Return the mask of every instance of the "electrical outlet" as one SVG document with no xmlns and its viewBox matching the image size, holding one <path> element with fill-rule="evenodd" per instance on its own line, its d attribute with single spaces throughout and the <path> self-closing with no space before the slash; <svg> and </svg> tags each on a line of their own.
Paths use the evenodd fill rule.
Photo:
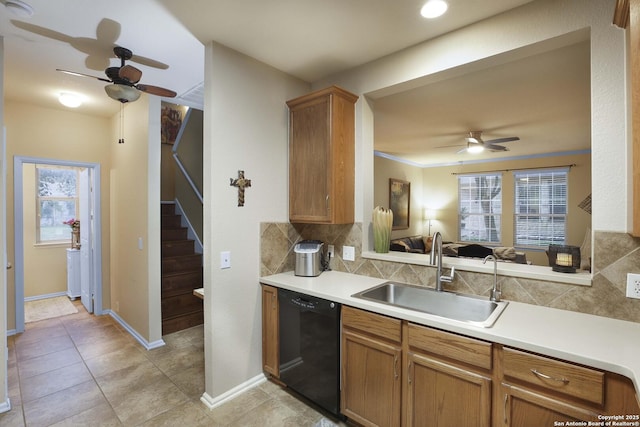
<svg viewBox="0 0 640 427">
<path fill-rule="evenodd" d="M 355 248 L 352 246 L 343 246 L 343 255 L 342 257 L 344 261 L 354 261 L 355 259 Z"/>
<path fill-rule="evenodd" d="M 334 258 L 334 249 L 335 251 L 334 245 L 328 245 L 327 252 L 330 259 Z"/>
<path fill-rule="evenodd" d="M 224 252 L 220 252 L 220 268 L 222 269 L 226 269 L 231 268 L 231 255 L 229 251 L 222 251 Z"/>
<path fill-rule="evenodd" d="M 633 298 L 640 299 L 640 274 L 627 273 L 627 287 L 626 296 L 629 298 Z"/>
</svg>

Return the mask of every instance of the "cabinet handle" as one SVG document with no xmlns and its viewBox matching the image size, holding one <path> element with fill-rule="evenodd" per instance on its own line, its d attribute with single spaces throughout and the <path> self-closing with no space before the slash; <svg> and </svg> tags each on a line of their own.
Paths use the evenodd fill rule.
<svg viewBox="0 0 640 427">
<path fill-rule="evenodd" d="M 276 297 L 275 293 L 273 294 L 272 295 L 272 301 L 273 299 L 272 310 L 274 310 L 275 312 L 276 308 Z"/>
<path fill-rule="evenodd" d="M 541 373 L 534 368 L 530 370 L 533 374 L 539 377 L 544 379 L 558 382 L 562 382 L 563 384 L 567 384 L 571 381 L 563 377 L 559 378 L 552 377 L 548 375 Z"/>
<path fill-rule="evenodd" d="M 398 359 L 397 354 L 394 358 L 394 379 L 397 380 L 399 376 L 398 374 L 397 367 Z"/>
<path fill-rule="evenodd" d="M 509 394 L 505 394 L 504 399 L 504 403 L 503 414 L 504 424 L 506 425 L 508 424 L 507 415 L 507 406 Z"/>
<path fill-rule="evenodd" d="M 329 211 L 330 211 L 330 205 L 329 200 L 330 196 L 327 194 L 325 200 L 326 210 Z"/>
<path fill-rule="evenodd" d="M 411 384 L 412 382 L 411 377 L 411 373 L 412 361 L 409 361 L 408 366 L 408 371 L 407 369 L 408 375 L 407 374 L 408 379 L 408 383 Z"/>
</svg>

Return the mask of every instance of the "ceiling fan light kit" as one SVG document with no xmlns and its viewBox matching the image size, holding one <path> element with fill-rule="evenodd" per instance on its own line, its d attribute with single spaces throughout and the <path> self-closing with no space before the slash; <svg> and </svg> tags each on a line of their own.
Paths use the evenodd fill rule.
<svg viewBox="0 0 640 427">
<path fill-rule="evenodd" d="M 471 154 L 476 154 L 480 153 L 484 151 L 484 147 L 482 144 L 478 143 L 473 143 L 469 141 L 467 146 L 467 150 L 466 151 Z"/>
<path fill-rule="evenodd" d="M 110 84 L 105 86 L 105 91 L 109 97 L 122 103 L 133 102 L 140 98 L 140 92 L 136 89 L 130 86 L 125 85 L 121 84 Z"/>
</svg>

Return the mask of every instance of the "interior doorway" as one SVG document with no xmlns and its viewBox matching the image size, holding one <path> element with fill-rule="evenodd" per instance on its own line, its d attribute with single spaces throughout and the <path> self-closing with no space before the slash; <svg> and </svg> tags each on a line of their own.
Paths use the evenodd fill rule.
<svg viewBox="0 0 640 427">
<path fill-rule="evenodd" d="M 15 247 L 15 296 L 16 332 L 23 332 L 25 327 L 25 315 L 24 311 L 25 293 L 25 245 L 33 245 L 31 241 L 25 243 L 25 220 L 30 218 L 25 218 L 25 169 L 34 164 L 73 168 L 77 168 L 81 170 L 79 174 L 79 189 L 80 207 L 77 217 L 81 220 L 79 253 L 81 260 L 81 296 L 82 304 L 88 311 L 97 314 L 103 314 L 102 303 L 101 227 L 100 190 L 100 165 L 95 163 L 88 163 L 50 159 L 15 156 L 14 161 L 14 225 Z"/>
</svg>

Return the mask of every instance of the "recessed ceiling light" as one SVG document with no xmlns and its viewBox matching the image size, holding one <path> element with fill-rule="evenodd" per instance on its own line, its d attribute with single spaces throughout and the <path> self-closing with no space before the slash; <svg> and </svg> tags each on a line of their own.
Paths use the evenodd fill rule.
<svg viewBox="0 0 640 427">
<path fill-rule="evenodd" d="M 63 105 L 70 108 L 76 108 L 82 105 L 82 101 L 80 97 L 77 95 L 70 93 L 61 93 L 58 98 L 59 102 Z"/>
<path fill-rule="evenodd" d="M 421 8 L 421 15 L 426 18 L 433 19 L 431 18 L 436 18 L 442 16 L 446 12 L 448 8 L 448 4 L 443 0 L 430 0 Z"/>
<path fill-rule="evenodd" d="M 31 17 L 34 13 L 34 9 L 28 4 L 20 0 L 5 0 L 4 4 L 7 9 L 15 15 L 22 17 Z"/>
</svg>

